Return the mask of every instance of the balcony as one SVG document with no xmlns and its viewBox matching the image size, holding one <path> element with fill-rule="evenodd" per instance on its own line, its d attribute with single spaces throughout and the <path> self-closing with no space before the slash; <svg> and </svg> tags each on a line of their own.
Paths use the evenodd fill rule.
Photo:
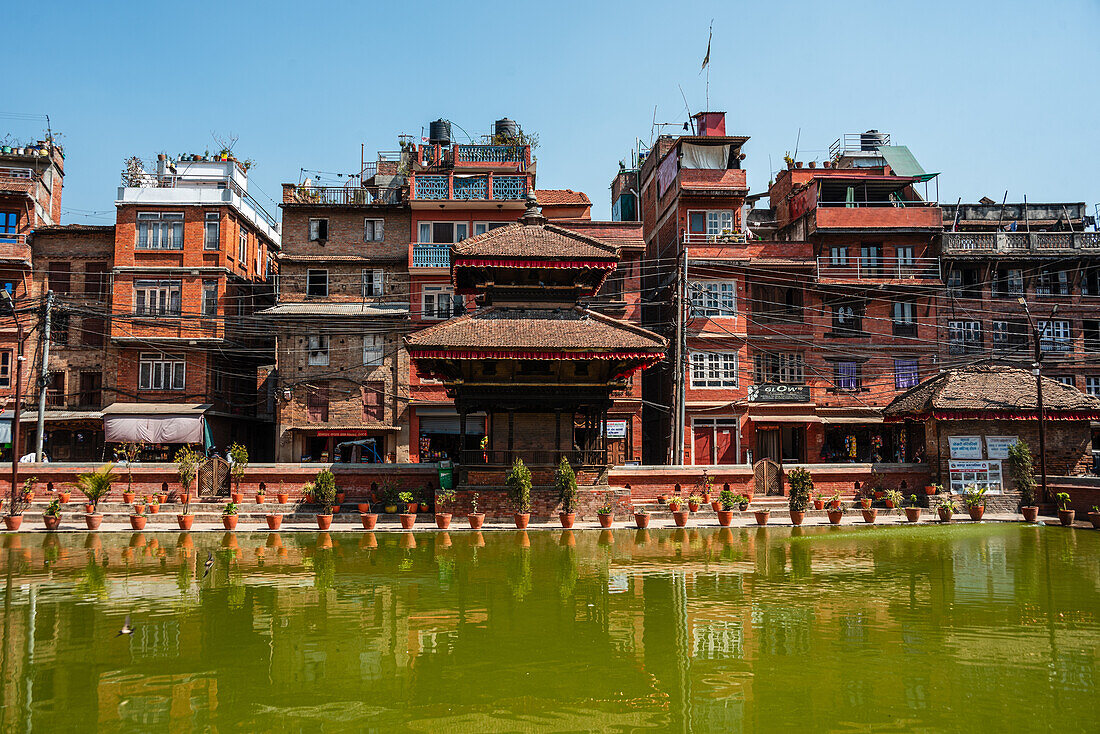
<svg viewBox="0 0 1100 734">
<path fill-rule="evenodd" d="M 529 163 L 529 147 L 516 145 L 455 145 L 454 158 L 456 164 L 469 163 Z"/>
<path fill-rule="evenodd" d="M 729 232 L 717 234 L 693 233 L 685 232 L 682 237 L 684 244 L 746 244 L 748 240 L 747 234 Z"/>
<path fill-rule="evenodd" d="M 529 183 L 527 175 L 483 175 L 463 176 L 450 174 L 413 174 L 410 178 L 410 201 L 522 201 L 527 197 Z"/>
<path fill-rule="evenodd" d="M 943 232 L 941 246 L 942 253 L 946 255 L 969 255 L 991 253 L 1006 253 L 1013 254 L 1026 253 L 1047 254 L 1051 255 L 1082 251 L 1092 254 L 1100 253 L 1100 232 Z"/>
<path fill-rule="evenodd" d="M 0 261 L 10 262 L 15 261 L 23 262 L 29 264 L 31 257 L 31 251 L 27 241 L 27 236 L 25 233 L 17 234 L 10 234 L 0 233 Z"/>
<path fill-rule="evenodd" d="M 818 257 L 818 281 L 858 282 L 867 281 L 881 282 L 886 281 L 940 280 L 939 258 L 879 258 L 869 259 L 854 257 L 838 261 L 828 256 Z"/>
<path fill-rule="evenodd" d="M 450 268 L 450 257 L 451 244 L 430 244 L 418 243 L 413 245 L 413 256 L 412 267 L 427 267 Z"/>
<path fill-rule="evenodd" d="M 902 206 L 895 202 L 818 202 L 814 210 L 813 226 L 815 230 L 872 230 L 879 229 L 902 230 L 935 230 L 942 229 L 943 224 L 941 212 L 936 202 L 908 201 Z"/>
<path fill-rule="evenodd" d="M 14 168 L 5 166 L 0 168 L 0 191 L 21 193 L 33 197 L 38 183 L 38 174 L 28 168 Z"/>
<path fill-rule="evenodd" d="M 338 187 L 300 186 L 291 191 L 287 203 L 358 206 L 400 204 L 402 200 L 402 190 L 398 188 L 370 186 L 364 187 Z"/>
</svg>

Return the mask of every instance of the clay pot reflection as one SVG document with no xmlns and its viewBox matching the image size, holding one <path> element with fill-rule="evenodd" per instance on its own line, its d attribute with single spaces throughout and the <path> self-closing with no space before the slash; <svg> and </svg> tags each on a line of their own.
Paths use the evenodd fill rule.
<svg viewBox="0 0 1100 734">
<path fill-rule="evenodd" d="M 609 529 L 605 529 L 601 531 L 597 542 L 599 546 L 609 546 L 614 544 L 615 540 L 613 531 Z"/>
<path fill-rule="evenodd" d="M 268 534 L 266 541 L 266 545 L 269 547 L 282 547 L 283 543 L 280 534 L 276 532 L 272 532 Z"/>
<path fill-rule="evenodd" d="M 401 535 L 399 545 L 402 549 L 407 550 L 412 549 L 417 547 L 417 543 L 414 534 L 410 532 L 406 532 Z"/>
<path fill-rule="evenodd" d="M 634 541 L 635 546 L 647 546 L 650 540 L 649 530 L 644 528 L 635 530 Z"/>
<path fill-rule="evenodd" d="M 520 547 L 530 547 L 531 543 L 530 538 L 526 530 L 521 530 L 516 533 L 515 538 L 515 544 Z"/>
<path fill-rule="evenodd" d="M 18 549 L 22 548 L 22 541 L 20 536 L 16 535 L 9 535 L 4 538 L 3 544 L 5 549 Z"/>
<path fill-rule="evenodd" d="M 147 543 L 143 533 L 132 533 L 128 544 L 130 548 L 141 548 Z"/>
<path fill-rule="evenodd" d="M 330 533 L 326 532 L 322 532 L 318 534 L 316 547 L 322 549 L 329 549 L 333 548 L 333 541 Z"/>
<path fill-rule="evenodd" d="M 374 532 L 366 532 L 359 536 L 358 545 L 360 549 L 373 549 L 378 547 L 378 543 L 377 538 Z"/>
<path fill-rule="evenodd" d="M 470 545 L 477 547 L 484 547 L 486 543 L 483 533 L 479 530 L 471 534 L 470 539 Z"/>
<path fill-rule="evenodd" d="M 733 544 L 734 540 L 734 536 L 732 530 L 728 527 L 721 527 L 717 535 L 717 540 L 724 546 L 729 546 Z"/>
<path fill-rule="evenodd" d="M 221 542 L 222 547 L 236 549 L 240 547 L 235 533 L 228 532 L 223 534 Z"/>
<path fill-rule="evenodd" d="M 563 530 L 560 535 L 558 541 L 558 546 L 563 546 L 574 547 L 576 544 L 576 538 L 573 530 Z"/>
<path fill-rule="evenodd" d="M 442 549 L 449 548 L 453 545 L 449 532 L 443 531 L 436 534 L 435 539 L 434 537 L 436 547 Z"/>
</svg>

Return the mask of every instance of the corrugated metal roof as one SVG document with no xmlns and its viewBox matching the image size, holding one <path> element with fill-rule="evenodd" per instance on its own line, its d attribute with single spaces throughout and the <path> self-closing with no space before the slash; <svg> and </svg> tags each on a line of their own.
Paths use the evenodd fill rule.
<svg viewBox="0 0 1100 734">
<path fill-rule="evenodd" d="M 257 312 L 257 315 L 271 317 L 296 316 L 336 316 L 359 317 L 404 317 L 409 315 L 409 306 L 405 304 L 387 304 L 383 303 L 371 304 L 360 302 L 337 303 L 331 302 L 301 302 L 299 303 L 280 303 L 273 307 Z"/>
<path fill-rule="evenodd" d="M 894 146 L 878 146 L 877 150 L 883 157 L 895 175 L 899 176 L 914 177 L 921 181 L 928 181 L 939 173 L 926 173 L 923 168 L 917 161 L 907 146 L 896 145 Z"/>
</svg>

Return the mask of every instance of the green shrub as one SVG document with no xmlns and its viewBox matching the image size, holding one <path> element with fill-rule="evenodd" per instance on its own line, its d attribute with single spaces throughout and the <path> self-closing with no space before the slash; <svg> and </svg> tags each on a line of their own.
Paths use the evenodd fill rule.
<svg viewBox="0 0 1100 734">
<path fill-rule="evenodd" d="M 531 472 L 521 459 L 516 458 L 506 478 L 506 484 L 509 496 L 516 507 L 516 511 L 521 514 L 529 513 L 531 504 L 531 491 L 532 479 Z"/>
<path fill-rule="evenodd" d="M 97 470 L 79 475 L 76 482 L 77 486 L 93 507 L 92 512 L 96 512 L 99 501 L 110 493 L 112 483 L 118 479 L 112 472 L 113 464 L 106 464 Z"/>
<path fill-rule="evenodd" d="M 786 473 L 789 487 L 789 510 L 793 512 L 804 512 L 808 506 L 814 485 L 812 477 L 806 469 L 797 468 Z"/>
<path fill-rule="evenodd" d="M 577 485 L 575 473 L 566 457 L 562 457 L 556 470 L 555 477 L 555 486 L 558 492 L 562 507 L 562 512 L 568 514 L 574 512 L 574 505 L 577 493 Z"/>
<path fill-rule="evenodd" d="M 1037 483 L 1034 468 L 1034 459 L 1027 444 L 1022 440 L 1018 440 L 1015 444 L 1009 447 L 1008 454 L 1009 468 L 1016 487 L 1021 494 L 1021 506 L 1028 507 L 1035 505 Z"/>
<path fill-rule="evenodd" d="M 322 505 L 326 510 L 335 502 L 336 494 L 336 485 L 335 478 L 331 471 L 326 468 L 318 473 L 313 483 L 313 494 L 316 501 Z"/>
</svg>

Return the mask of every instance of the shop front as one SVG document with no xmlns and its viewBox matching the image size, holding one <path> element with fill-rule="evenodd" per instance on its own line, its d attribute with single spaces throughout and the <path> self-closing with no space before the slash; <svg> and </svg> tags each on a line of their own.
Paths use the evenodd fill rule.
<svg viewBox="0 0 1100 734">
<path fill-rule="evenodd" d="M 420 463 L 428 463 L 448 460 L 461 463 L 462 451 L 474 451 L 485 448 L 484 441 L 486 434 L 486 418 L 484 413 L 472 413 L 466 416 L 465 435 L 463 440 L 461 420 L 457 412 L 436 410 L 417 411 L 418 423 L 418 454 Z"/>
<path fill-rule="evenodd" d="M 740 419 L 736 416 L 692 417 L 692 426 L 691 463 L 697 465 L 723 465 L 736 464 L 740 455 L 740 434 L 739 427 Z"/>
<path fill-rule="evenodd" d="M 103 459 L 104 439 L 102 413 L 98 411 L 47 410 L 44 417 L 45 435 L 43 443 L 43 452 L 46 460 L 55 462 L 99 461 Z M 37 432 L 37 411 L 23 411 L 20 417 L 20 432 L 21 456 L 35 451 Z M 12 410 L 0 412 L 0 445 L 6 444 L 5 455 L 10 461 L 10 449 Z"/>
<path fill-rule="evenodd" d="M 121 458 L 124 444 L 132 444 L 138 447 L 137 462 L 172 462 L 179 448 L 189 445 L 201 447 L 204 451 L 211 447 L 210 431 L 204 414 L 213 406 L 209 404 L 123 403 L 113 403 L 102 410 L 106 452 Z"/>
<path fill-rule="evenodd" d="M 831 463 L 921 463 L 924 455 L 924 429 L 898 424 L 884 424 L 881 417 L 870 418 L 863 416 L 826 416 L 824 420 L 824 436 L 819 457 L 820 461 Z"/>
</svg>

